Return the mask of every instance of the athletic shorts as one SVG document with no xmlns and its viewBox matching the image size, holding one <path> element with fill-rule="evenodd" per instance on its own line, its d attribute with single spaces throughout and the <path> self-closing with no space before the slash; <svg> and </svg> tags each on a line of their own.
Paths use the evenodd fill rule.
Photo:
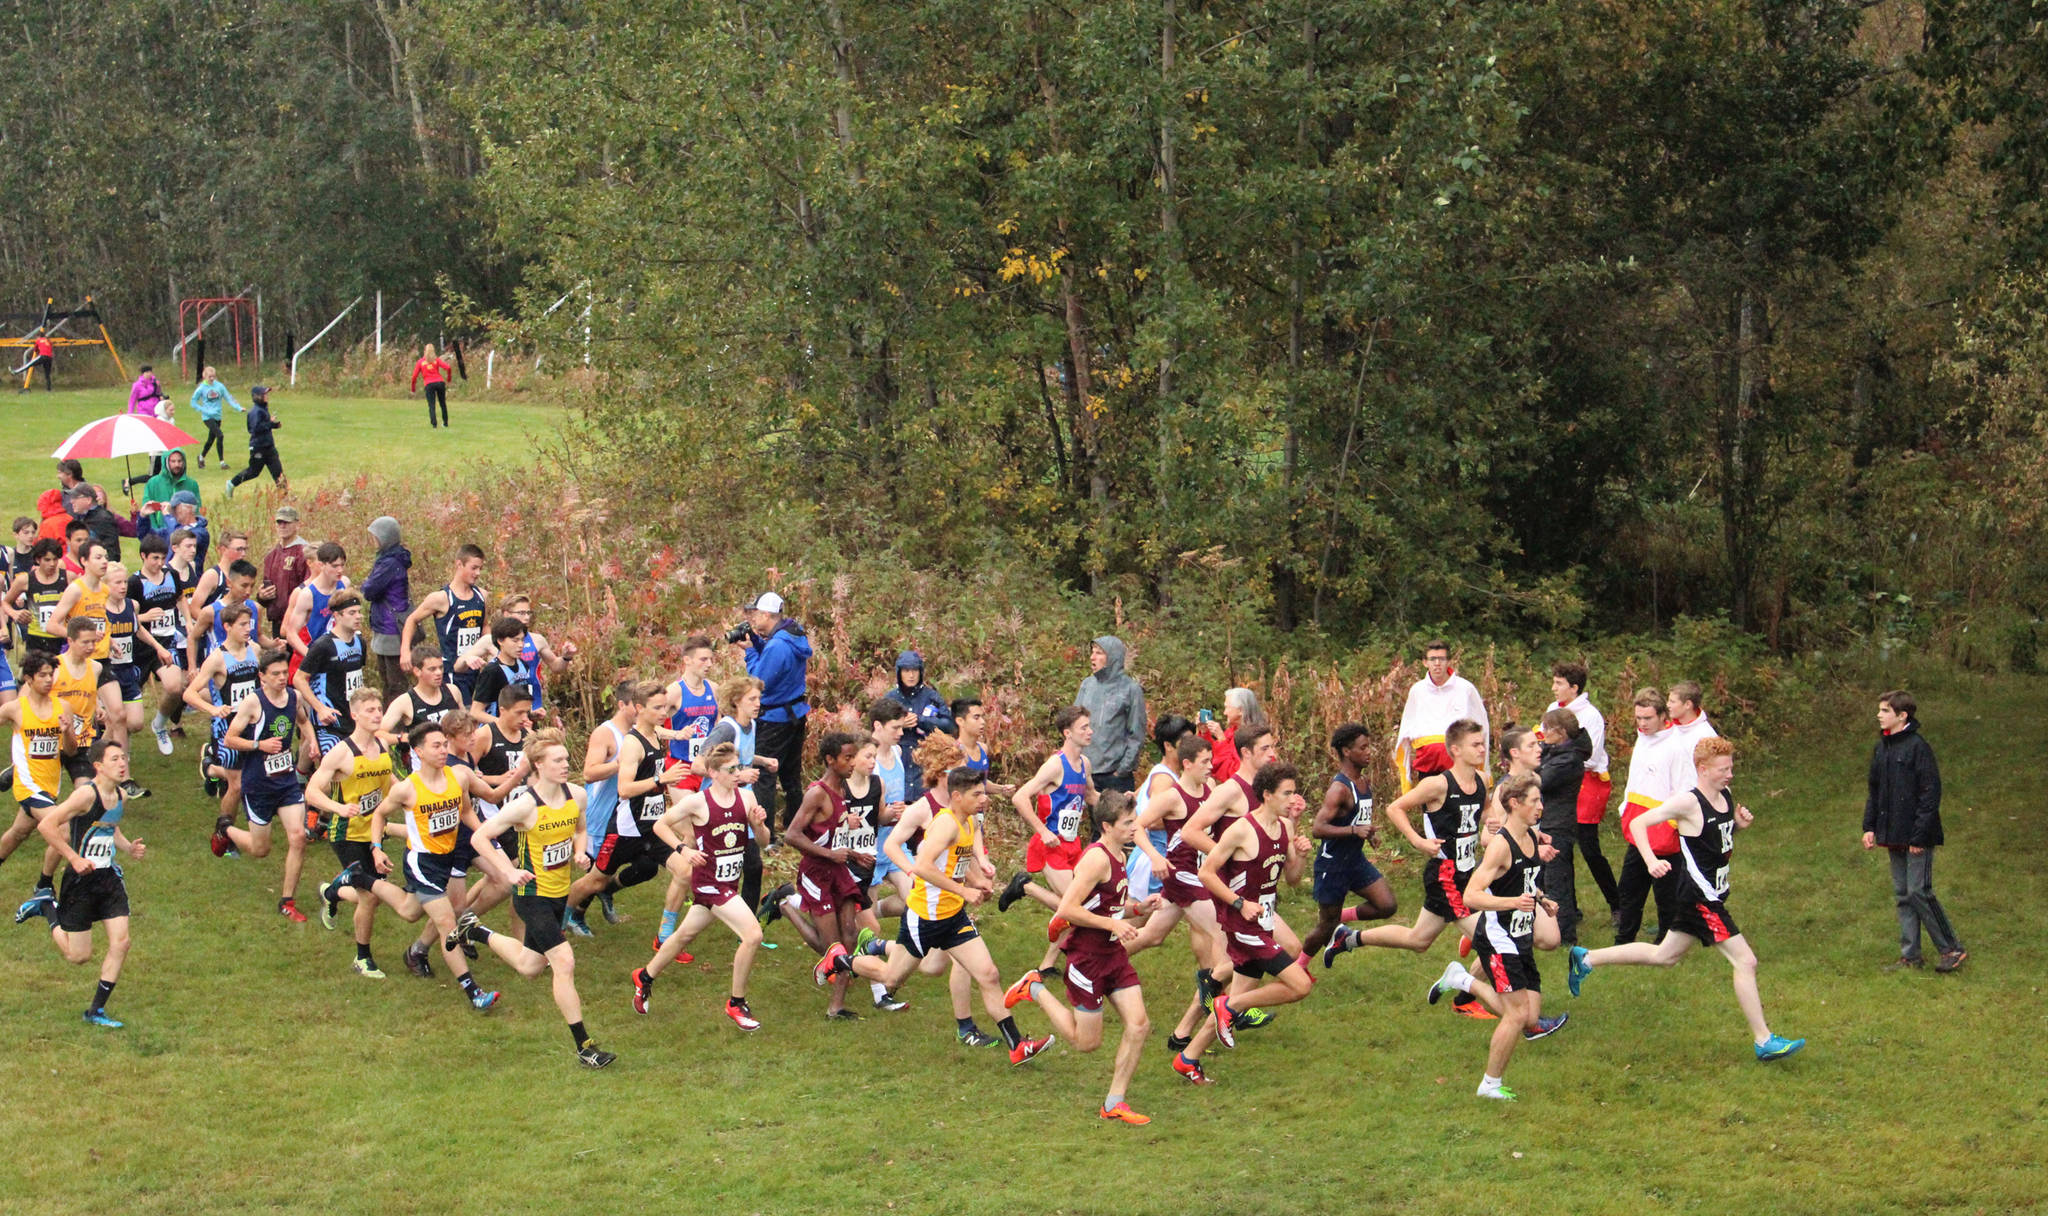
<svg viewBox="0 0 2048 1216">
<path fill-rule="evenodd" d="M 1422 874 L 1423 878 L 1422 909 L 1433 914 L 1450 924 L 1472 914 L 1464 901 L 1461 882 L 1453 859 L 1439 858 L 1425 862 Z"/>
<path fill-rule="evenodd" d="M 665 865 L 668 858 L 675 850 L 657 837 L 650 835 L 630 837 L 613 834 L 606 836 L 594 861 L 594 868 L 609 876 L 618 876 L 628 870 L 632 871 L 631 886 L 646 881 Z"/>
<path fill-rule="evenodd" d="M 32 795 L 25 799 L 18 799 L 17 804 L 20 810 L 28 815 L 31 820 L 39 820 L 43 812 L 49 809 L 55 805 L 55 800 L 47 795 Z"/>
<path fill-rule="evenodd" d="M 1140 981 L 1127 953 L 1120 945 L 1109 951 L 1068 951 L 1068 964 L 1063 974 L 1069 1001 L 1076 1011 L 1099 1012 L 1108 996 L 1118 990 L 1137 987 Z"/>
<path fill-rule="evenodd" d="M 410 849 L 405 859 L 406 890 L 420 898 L 423 903 L 446 897 L 448 886 L 460 872 L 453 867 L 453 854 L 436 854 Z"/>
<path fill-rule="evenodd" d="M 461 694 L 463 704 L 468 705 L 472 700 L 475 687 L 481 674 L 480 670 L 456 670 L 452 660 L 445 663 L 444 667 L 448 673 L 448 683 L 453 685 Z"/>
<path fill-rule="evenodd" d="M 371 882 L 380 877 L 375 864 L 375 855 L 370 843 L 336 838 L 331 841 L 333 850 L 341 867 L 345 869 L 352 864 L 356 865 L 358 873 L 365 880 L 351 884 L 362 890 L 367 890 Z"/>
<path fill-rule="evenodd" d="M 61 762 L 65 773 L 73 780 L 74 784 L 91 781 L 94 776 L 93 766 L 89 758 L 89 744 L 71 753 L 61 756 Z"/>
<path fill-rule="evenodd" d="M 120 690 L 120 699 L 125 704 L 141 702 L 148 674 L 140 664 L 110 665 L 110 670 Z"/>
<path fill-rule="evenodd" d="M 1722 901 L 1679 900 L 1674 902 L 1672 922 L 1663 927 L 1668 932 L 1681 932 L 1693 937 L 1704 945 L 1717 945 L 1741 933 Z"/>
<path fill-rule="evenodd" d="M 533 951 L 543 954 L 564 943 L 563 923 L 566 905 L 566 896 L 516 895 L 511 896 L 512 909 L 524 925 L 524 944 Z"/>
<path fill-rule="evenodd" d="M 892 873 L 900 872 L 900 868 L 889 858 L 884 846 L 894 829 L 893 823 L 878 827 L 873 871 L 869 886 L 879 884 L 887 880 Z"/>
<path fill-rule="evenodd" d="M 1313 879 L 1313 899 L 1320 906 L 1342 905 L 1348 896 L 1362 891 L 1374 883 L 1382 880 L 1383 875 L 1361 851 L 1353 855 L 1327 859 L 1319 852 L 1314 862 Z"/>
<path fill-rule="evenodd" d="M 88 932 L 94 923 L 129 916 L 130 910 L 124 883 L 116 868 L 95 869 L 87 874 L 68 872 L 64 875 L 56 912 L 58 927 L 70 933 Z"/>
<path fill-rule="evenodd" d="M 0 649 L 0 692 L 18 691 L 17 681 L 6 651 Z"/>
<path fill-rule="evenodd" d="M 244 753 L 227 748 L 224 743 L 225 731 L 225 720 L 215 719 L 215 725 L 212 736 L 207 744 L 206 763 L 219 768 L 224 772 L 239 771 L 243 766 Z"/>
<path fill-rule="evenodd" d="M 295 776 L 288 784 L 282 785 L 244 781 L 241 792 L 244 811 L 252 828 L 268 826 L 280 813 L 294 806 L 303 806 L 305 801 L 303 788 Z"/>
<path fill-rule="evenodd" d="M 346 732 L 338 734 L 327 728 L 316 726 L 315 731 L 316 742 L 319 752 L 323 757 L 348 736 Z M 343 723 L 339 718 L 332 726 L 338 727 Z"/>
<path fill-rule="evenodd" d="M 927 919 L 907 910 L 901 920 L 897 941 L 915 957 L 922 958 L 931 952 L 949 950 L 979 937 L 978 929 L 964 908 L 952 915 L 938 920 Z"/>
<path fill-rule="evenodd" d="M 1028 841 L 1025 860 L 1025 870 L 1035 874 L 1047 870 L 1071 872 L 1088 845 L 1087 841 L 1062 839 L 1057 845 L 1049 846 L 1043 843 L 1043 838 L 1035 834 Z"/>
<path fill-rule="evenodd" d="M 1162 890 L 1164 876 L 1154 873 L 1148 856 L 1134 844 L 1126 860 L 1127 888 L 1132 899 L 1139 900 Z M 1165 829 L 1148 829 L 1148 841 L 1163 858 L 1166 854 L 1171 836 Z"/>
<path fill-rule="evenodd" d="M 859 906 L 866 897 L 865 890 L 847 867 L 835 865 L 814 867 L 807 865 L 799 869 L 797 885 L 802 909 L 813 917 L 836 915 L 839 908 L 848 902 Z"/>
<path fill-rule="evenodd" d="M 1241 974 L 1277 976 L 1296 960 L 1279 947 L 1271 930 L 1261 927 L 1258 923 L 1219 908 L 1219 920 L 1229 958 L 1234 970 Z"/>
<path fill-rule="evenodd" d="M 1540 975 L 1535 961 L 1530 953 L 1498 953 L 1491 948 L 1485 935 L 1481 933 L 1473 942 L 1476 966 L 1473 970 L 1476 975 L 1490 983 L 1496 992 L 1506 994 L 1519 991 L 1541 992 Z"/>
<path fill-rule="evenodd" d="M 1201 882 L 1196 871 L 1176 865 L 1163 879 L 1160 892 L 1168 902 L 1183 908 L 1213 902 L 1213 896 Z M 1168 859 L 1171 865 L 1174 860 L 1170 855 Z"/>
</svg>

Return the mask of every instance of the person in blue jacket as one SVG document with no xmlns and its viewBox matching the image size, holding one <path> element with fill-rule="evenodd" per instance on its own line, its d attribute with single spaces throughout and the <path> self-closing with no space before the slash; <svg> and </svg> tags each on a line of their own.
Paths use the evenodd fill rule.
<svg viewBox="0 0 2048 1216">
<path fill-rule="evenodd" d="M 905 728 L 902 743 L 906 792 L 906 801 L 921 796 L 926 789 L 921 770 L 911 758 L 917 747 L 935 730 L 957 735 L 958 731 L 952 715 L 949 702 L 925 681 L 925 665 L 920 652 L 905 649 L 896 661 L 897 689 L 893 697 L 906 706 L 916 721 Z"/>
<path fill-rule="evenodd" d="M 803 798 L 804 784 L 801 773 L 807 729 L 807 666 L 813 650 L 801 623 L 783 614 L 784 600 L 773 591 L 760 594 L 747 607 L 747 624 L 727 636 L 743 648 L 746 671 L 763 684 L 755 755 L 773 757 L 777 762 L 776 780 L 756 788 L 771 834 L 783 829 Z M 778 815 L 777 785 L 788 806 Z"/>
<path fill-rule="evenodd" d="M 209 366 L 203 369 L 201 382 L 194 389 L 190 403 L 207 427 L 207 436 L 198 459 L 198 468 L 206 468 L 207 453 L 217 449 L 221 466 L 227 466 L 224 436 L 221 425 L 224 406 L 230 405 L 238 412 L 245 412 L 244 408 L 218 378 L 215 367 Z"/>
</svg>

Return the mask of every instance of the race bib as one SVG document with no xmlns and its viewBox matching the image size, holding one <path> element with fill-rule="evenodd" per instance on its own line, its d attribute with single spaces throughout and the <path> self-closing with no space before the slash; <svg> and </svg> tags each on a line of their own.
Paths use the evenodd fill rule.
<svg viewBox="0 0 2048 1216">
<path fill-rule="evenodd" d="M 1509 931 L 1510 936 L 1518 938 L 1526 937 L 1533 933 L 1534 919 L 1534 913 L 1530 911 L 1516 911 L 1510 916 Z"/>
<path fill-rule="evenodd" d="M 165 638 L 174 636 L 176 632 L 176 624 L 175 613 L 169 609 L 165 609 L 161 614 L 149 623 L 149 632 L 158 637 Z"/>
<path fill-rule="evenodd" d="M 481 629 L 477 627 L 458 627 L 456 634 L 456 643 L 458 654 L 466 652 L 481 639 Z"/>
<path fill-rule="evenodd" d="M 964 852 L 956 860 L 951 872 L 951 877 L 956 881 L 964 880 L 968 870 L 969 858 Z"/>
<path fill-rule="evenodd" d="M 345 672 L 343 682 L 344 700 L 352 698 L 354 693 L 363 687 L 364 679 L 364 671 L 359 668 Z"/>
<path fill-rule="evenodd" d="M 84 842 L 81 851 L 81 855 L 95 870 L 103 870 L 112 866 L 115 847 L 112 827 L 94 827 Z"/>
<path fill-rule="evenodd" d="M 1714 876 L 1715 894 L 1725 893 L 1728 889 L 1729 867 L 1724 865 L 1717 869 Z"/>
<path fill-rule="evenodd" d="M 640 823 L 650 823 L 659 818 L 665 802 L 659 793 L 655 792 L 641 797 L 638 801 L 637 817 Z"/>
<path fill-rule="evenodd" d="M 362 815 L 373 814 L 379 807 L 383 799 L 383 792 L 376 790 L 370 790 L 360 795 L 357 801 L 358 813 Z"/>
<path fill-rule="evenodd" d="M 294 768 L 294 759 L 289 749 L 272 754 L 267 754 L 263 764 L 263 773 L 268 776 L 276 776 L 291 772 Z"/>
<path fill-rule="evenodd" d="M 1063 807 L 1058 815 L 1054 829 L 1063 839 L 1072 840 L 1077 838 L 1081 815 L 1081 805 L 1077 802 Z"/>
<path fill-rule="evenodd" d="M 255 682 L 251 680 L 246 682 L 232 682 L 228 685 L 227 700 L 228 705 L 237 705 L 244 699 L 252 694 L 255 688 Z"/>
<path fill-rule="evenodd" d="M 119 635 L 111 638 L 109 644 L 109 662 L 115 665 L 128 665 L 134 662 L 134 639 L 132 635 Z"/>
<path fill-rule="evenodd" d="M 427 829 L 429 834 L 438 836 L 454 831 L 459 823 L 459 808 L 452 807 L 432 813 L 427 819 Z"/>
<path fill-rule="evenodd" d="M 1357 799 L 1357 808 L 1354 818 L 1354 824 L 1361 827 L 1370 828 L 1373 821 L 1374 802 L 1370 795 Z"/>
<path fill-rule="evenodd" d="M 561 868 L 569 863 L 573 846 L 573 838 L 559 841 L 545 846 L 542 851 L 541 860 L 543 867 L 550 870 Z"/>
<path fill-rule="evenodd" d="M 849 831 L 843 831 L 841 847 L 857 853 L 874 854 L 876 850 L 877 834 L 875 829 L 864 825 Z"/>
<path fill-rule="evenodd" d="M 35 618 L 38 628 L 47 633 L 54 618 L 56 606 L 55 602 L 38 602 L 35 606 Z"/>
<path fill-rule="evenodd" d="M 1257 922 L 1261 928 L 1269 931 L 1274 928 L 1276 903 L 1276 893 L 1268 893 L 1260 898 L 1259 902 L 1260 912 L 1257 918 Z"/>
<path fill-rule="evenodd" d="M 1477 836 L 1464 836 L 1455 841 L 1455 863 L 1457 871 L 1465 871 L 1472 869 L 1475 863 L 1474 854 Z"/>
<path fill-rule="evenodd" d="M 739 881 L 742 874 L 743 854 L 720 854 L 716 856 L 713 877 L 716 883 L 727 884 Z"/>
<path fill-rule="evenodd" d="M 55 734 L 46 734 L 38 733 L 29 737 L 27 747 L 27 754 L 32 758 L 49 758 L 57 756 L 60 750 L 60 738 Z"/>
<path fill-rule="evenodd" d="M 686 740 L 686 756 L 688 761 L 693 764 L 700 759 L 705 741 L 703 737 L 694 734 Z"/>
</svg>

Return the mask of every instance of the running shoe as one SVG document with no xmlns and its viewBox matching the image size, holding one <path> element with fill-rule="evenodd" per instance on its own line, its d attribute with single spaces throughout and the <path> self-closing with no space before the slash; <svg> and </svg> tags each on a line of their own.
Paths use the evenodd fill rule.
<svg viewBox="0 0 2048 1216">
<path fill-rule="evenodd" d="M 1270 1024 L 1276 1016 L 1262 1008 L 1255 1007 L 1233 1015 L 1234 1028 L 1240 1031 L 1260 1029 Z"/>
<path fill-rule="evenodd" d="M 1968 957 L 1967 951 L 1959 947 L 1955 950 L 1942 953 L 1933 969 L 1938 973 L 1950 973 L 1959 968 Z"/>
<path fill-rule="evenodd" d="M 687 951 L 678 951 L 674 961 L 683 964 L 694 962 L 694 955 Z M 651 949 L 657 953 L 665 943 L 665 937 L 658 935 L 653 939 Z"/>
<path fill-rule="evenodd" d="M 469 998 L 474 1009 L 481 1011 L 488 1011 L 498 1002 L 500 994 L 496 991 L 484 991 L 480 990 Z"/>
<path fill-rule="evenodd" d="M 1469 957 L 1473 948 L 1473 939 L 1468 935 L 1461 935 L 1459 940 L 1457 954 L 1460 959 Z"/>
<path fill-rule="evenodd" d="M 1191 1036 L 1182 1036 L 1169 1034 L 1166 1043 L 1170 1051 L 1177 1054 L 1185 1050 L 1191 1041 Z"/>
<path fill-rule="evenodd" d="M 232 842 L 226 830 L 232 823 L 231 817 L 223 815 L 217 818 L 210 840 L 210 848 L 216 858 L 224 857 L 231 850 Z"/>
<path fill-rule="evenodd" d="M 782 902 L 796 892 L 795 885 L 788 883 L 783 883 L 775 888 L 762 903 L 757 912 L 757 918 L 764 929 L 783 916 Z"/>
<path fill-rule="evenodd" d="M 597 896 L 605 923 L 616 925 L 624 922 L 626 918 L 616 911 L 614 903 L 615 893 L 610 891 L 604 891 Z"/>
<path fill-rule="evenodd" d="M 975 1048 L 993 1046 L 998 1044 L 1000 1040 L 981 1031 L 978 1026 L 964 1031 L 957 1032 L 956 1037 L 962 1045 Z"/>
<path fill-rule="evenodd" d="M 762 1024 L 751 1016 L 751 1012 L 745 1000 L 735 1000 L 729 998 L 724 1007 L 725 1014 L 740 1030 L 749 1032 L 759 1030 Z"/>
<path fill-rule="evenodd" d="M 120 788 L 124 800 L 139 800 L 151 797 L 151 791 L 143 787 L 133 779 L 122 781 Z"/>
<path fill-rule="evenodd" d="M 1026 872 L 1020 871 L 1012 876 L 999 896 L 997 902 L 998 912 L 1005 912 L 1024 895 L 1024 891 L 1030 880 L 1029 876 Z"/>
<path fill-rule="evenodd" d="M 404 951 L 402 958 L 407 970 L 417 977 L 431 979 L 434 974 L 425 951 L 419 948 L 417 941 Z"/>
<path fill-rule="evenodd" d="M 376 966 L 373 960 L 358 958 L 354 960 L 353 967 L 356 973 L 366 978 L 381 980 L 387 978 L 384 972 Z"/>
<path fill-rule="evenodd" d="M 443 947 L 446 952 L 454 952 L 469 944 L 468 932 L 480 923 L 473 911 L 465 909 L 458 917 L 453 931 L 444 937 Z"/>
<path fill-rule="evenodd" d="M 650 1000 L 654 977 L 648 975 L 644 968 L 636 968 L 631 974 L 631 981 L 633 986 L 632 1007 L 637 1014 L 645 1015 L 649 1012 Z"/>
<path fill-rule="evenodd" d="M 1200 1085 L 1207 1085 L 1215 1083 L 1208 1077 L 1198 1061 L 1188 1061 L 1183 1054 L 1176 1052 L 1173 1057 L 1172 1064 L 1173 1071 L 1191 1084 Z"/>
<path fill-rule="evenodd" d="M 842 943 L 834 941 L 814 968 L 814 981 L 817 986 L 824 986 L 842 970 L 841 962 L 849 958 L 849 953 Z"/>
<path fill-rule="evenodd" d="M 585 910 L 572 907 L 565 909 L 562 926 L 569 934 L 586 937 L 592 936 L 592 932 L 585 921 Z"/>
<path fill-rule="evenodd" d="M 1534 1027 L 1525 1027 L 1523 1038 L 1527 1041 L 1533 1041 L 1547 1037 L 1561 1029 L 1568 1021 L 1569 1013 L 1549 1017 L 1540 1017 Z"/>
<path fill-rule="evenodd" d="M 224 479 L 223 488 L 223 500 L 232 500 L 235 487 L 232 477 Z"/>
<path fill-rule="evenodd" d="M 1454 961 L 1447 964 L 1444 971 L 1428 990 L 1427 1000 L 1430 1005 L 1436 1005 L 1446 993 L 1454 991 L 1464 991 L 1455 981 L 1470 975 L 1461 963 Z"/>
<path fill-rule="evenodd" d="M 1453 1000 L 1453 1011 L 1461 1016 L 1484 1022 L 1498 1020 L 1498 1016 L 1486 1007 L 1484 1003 L 1475 997 L 1467 997 Z"/>
<path fill-rule="evenodd" d="M 123 1023 L 106 1015 L 103 1010 L 89 1009 L 83 1013 L 82 1020 L 87 1024 L 106 1029 L 119 1029 L 123 1027 Z"/>
<path fill-rule="evenodd" d="M 871 928 L 864 926 L 858 932 L 854 949 L 854 953 L 865 956 L 879 956 L 885 952 L 880 942 L 878 934 Z"/>
<path fill-rule="evenodd" d="M 46 904 L 55 904 L 54 894 L 39 889 L 19 905 L 15 914 L 14 923 L 19 925 L 36 916 L 41 915 Z"/>
<path fill-rule="evenodd" d="M 908 1003 L 898 998 L 895 993 L 886 990 L 873 998 L 874 1007 L 880 1010 L 891 1012 L 897 1012 L 907 1008 Z"/>
<path fill-rule="evenodd" d="M 1594 970 L 1586 961 L 1588 951 L 1582 947 L 1572 947 L 1569 952 L 1568 981 L 1568 989 L 1575 998 L 1580 994 L 1583 981 Z"/>
<path fill-rule="evenodd" d="M 1801 1050 L 1807 1044 L 1805 1039 L 1788 1039 L 1774 1033 L 1765 1043 L 1756 1045 L 1754 1049 L 1755 1057 L 1760 1061 L 1768 1062 L 1784 1058 Z"/>
<path fill-rule="evenodd" d="M 1887 972 L 1892 972 L 1910 969 L 1921 969 L 1925 967 L 1924 957 L 1901 957 L 1884 965 L 1883 970 Z"/>
<path fill-rule="evenodd" d="M 842 1008 L 835 1011 L 828 1011 L 825 1016 L 830 1020 L 856 1022 L 862 1020 L 861 1015 L 850 1009 Z"/>
<path fill-rule="evenodd" d="M 1010 1060 L 1013 1066 L 1020 1065 L 1051 1046 L 1056 1042 L 1056 1035 L 1048 1034 L 1040 1038 L 1023 1040 L 1010 1051 Z"/>
<path fill-rule="evenodd" d="M 1321 952 L 1322 962 L 1326 969 L 1332 967 L 1337 956 L 1353 948 L 1353 940 L 1357 931 L 1341 926 Z"/>
<path fill-rule="evenodd" d="M 278 913 L 294 923 L 305 923 L 309 918 L 296 907 L 295 900 L 291 898 L 284 898 L 279 901 L 277 909 Z"/>
<path fill-rule="evenodd" d="M 617 1060 L 616 1054 L 600 1049 L 592 1040 L 587 1042 L 577 1050 L 577 1057 L 580 1064 L 591 1069 L 603 1069 Z"/>
<path fill-rule="evenodd" d="M 152 730 L 160 755 L 169 756 L 173 754 L 174 748 L 167 724 L 160 714 L 152 721 Z"/>
<path fill-rule="evenodd" d="M 1214 1002 L 1212 1007 L 1218 1038 L 1225 1047 L 1234 1048 L 1236 1044 L 1234 1023 L 1236 1019 L 1229 1007 L 1228 999 L 1224 998 Z"/>
<path fill-rule="evenodd" d="M 1099 1111 L 1099 1117 L 1105 1120 L 1119 1121 L 1133 1125 L 1142 1125 L 1149 1124 L 1150 1118 L 1134 1111 L 1126 1102 L 1120 1101 L 1115 1106 L 1103 1108 Z"/>
<path fill-rule="evenodd" d="M 1042 982 L 1041 972 L 1035 968 L 1025 973 L 1006 990 L 1004 998 L 1005 1009 L 1013 1008 L 1017 1005 L 1031 999 L 1030 988 L 1032 984 Z"/>
<path fill-rule="evenodd" d="M 1054 916 L 1048 923 L 1047 930 L 1048 941 L 1055 944 L 1062 950 L 1066 949 L 1066 943 L 1063 939 L 1069 934 L 1072 928 L 1071 923 L 1063 917 Z"/>
<path fill-rule="evenodd" d="M 1504 1086 L 1490 1088 L 1483 1086 L 1474 1091 L 1479 1098 L 1511 1102 L 1517 1100 L 1517 1095 L 1511 1090 Z"/>
<path fill-rule="evenodd" d="M 1195 972 L 1195 984 L 1198 1001 L 1205 1007 L 1209 1005 L 1218 990 L 1207 968 L 1198 965 Z"/>
<path fill-rule="evenodd" d="M 0 785 L 11 785 L 14 772 L 14 767 L 11 763 L 0 769 Z"/>
</svg>

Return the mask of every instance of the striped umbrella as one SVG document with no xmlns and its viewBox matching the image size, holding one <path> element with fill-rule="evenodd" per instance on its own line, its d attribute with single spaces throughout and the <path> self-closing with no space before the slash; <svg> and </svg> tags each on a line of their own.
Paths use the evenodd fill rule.
<svg viewBox="0 0 2048 1216">
<path fill-rule="evenodd" d="M 195 444 L 197 440 L 173 424 L 151 417 L 123 413 L 97 420 L 80 427 L 52 453 L 53 458 L 98 459 L 160 453 Z"/>
</svg>

